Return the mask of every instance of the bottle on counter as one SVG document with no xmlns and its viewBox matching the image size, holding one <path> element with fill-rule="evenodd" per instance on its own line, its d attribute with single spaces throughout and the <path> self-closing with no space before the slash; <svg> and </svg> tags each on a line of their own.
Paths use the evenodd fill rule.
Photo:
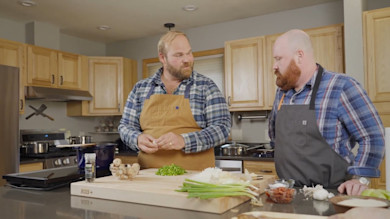
<svg viewBox="0 0 390 219">
<path fill-rule="evenodd" d="M 84 154 L 85 162 L 85 169 L 84 167 L 85 173 L 85 181 L 88 182 L 94 182 L 94 181 L 96 177 L 96 154 L 94 153 L 86 153 Z"/>
</svg>

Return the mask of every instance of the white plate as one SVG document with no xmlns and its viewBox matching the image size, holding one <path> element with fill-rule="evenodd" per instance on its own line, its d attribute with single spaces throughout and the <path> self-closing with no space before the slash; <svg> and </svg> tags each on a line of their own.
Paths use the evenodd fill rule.
<svg viewBox="0 0 390 219">
<path fill-rule="evenodd" d="M 79 144 L 63 145 L 56 145 L 57 148 L 74 147 L 81 147 L 94 146 L 97 144 L 95 143 L 90 143 L 86 144 Z"/>
</svg>

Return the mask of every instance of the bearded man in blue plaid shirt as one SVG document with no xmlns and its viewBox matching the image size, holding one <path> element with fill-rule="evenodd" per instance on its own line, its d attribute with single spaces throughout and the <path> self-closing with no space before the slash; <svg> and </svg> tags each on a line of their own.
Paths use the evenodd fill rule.
<svg viewBox="0 0 390 219">
<path fill-rule="evenodd" d="M 162 36 L 158 44 L 159 61 L 164 65 L 152 76 L 138 82 L 130 93 L 118 128 L 122 141 L 131 148 L 138 151 L 138 161 L 142 168 L 159 168 L 166 165 L 174 164 L 189 170 L 202 170 L 206 168 L 215 166 L 214 146 L 223 144 L 227 140 L 231 125 L 230 113 L 224 97 L 214 82 L 207 77 L 200 74 L 193 70 L 194 59 L 188 38 L 184 33 L 176 31 L 170 31 Z"/>
</svg>

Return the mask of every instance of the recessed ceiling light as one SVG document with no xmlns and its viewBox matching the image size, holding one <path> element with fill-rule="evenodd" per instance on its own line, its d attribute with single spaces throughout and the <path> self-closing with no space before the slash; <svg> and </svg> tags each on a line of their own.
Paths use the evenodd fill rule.
<svg viewBox="0 0 390 219">
<path fill-rule="evenodd" d="M 31 0 L 21 0 L 23 1 L 19 1 L 18 3 L 23 6 L 26 7 L 31 7 L 36 5 L 36 2 L 35 2 Z"/>
<path fill-rule="evenodd" d="M 99 30 L 105 31 L 111 29 L 111 27 L 107 25 L 101 25 L 96 28 Z"/>
<path fill-rule="evenodd" d="M 190 11 L 194 11 L 198 9 L 198 7 L 194 5 L 185 5 L 182 9 L 185 11 L 192 12 Z"/>
</svg>

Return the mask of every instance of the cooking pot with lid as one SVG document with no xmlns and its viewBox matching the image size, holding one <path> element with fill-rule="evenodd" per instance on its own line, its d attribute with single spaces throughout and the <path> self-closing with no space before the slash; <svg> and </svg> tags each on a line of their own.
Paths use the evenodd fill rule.
<svg viewBox="0 0 390 219">
<path fill-rule="evenodd" d="M 92 137 L 90 136 L 71 136 L 68 138 L 69 144 L 87 144 L 92 143 Z"/>
</svg>

